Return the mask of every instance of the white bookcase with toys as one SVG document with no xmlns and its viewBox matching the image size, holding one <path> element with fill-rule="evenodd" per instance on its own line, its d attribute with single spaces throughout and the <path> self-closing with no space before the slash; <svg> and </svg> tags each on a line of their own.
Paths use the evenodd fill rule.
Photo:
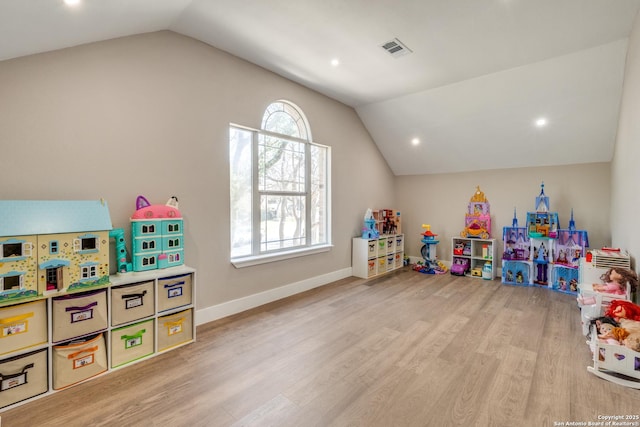
<svg viewBox="0 0 640 427">
<path fill-rule="evenodd" d="M 451 274 L 456 275 L 463 275 L 473 277 L 483 278 L 483 269 L 486 275 L 486 270 L 485 265 L 489 264 L 490 268 L 490 279 L 496 278 L 496 243 L 495 239 L 466 238 L 456 237 L 452 237 L 452 244 L 453 251 L 452 256 L 452 265 Z M 458 269 L 452 268 L 456 265 L 462 267 Z"/>
<path fill-rule="evenodd" d="M 110 276 L 109 261 L 112 226 L 106 201 L 0 201 L 0 215 L 4 220 L 0 226 L 0 412 L 49 394 L 63 391 L 67 388 L 117 369 L 123 368 L 195 340 L 195 270 L 182 264 L 171 267 L 141 270 L 131 269 L 124 258 L 118 259 L 124 272 Z M 125 257 L 124 244 L 121 240 L 117 245 L 118 257 Z M 175 244 L 180 237 L 173 226 L 175 233 L 170 238 Z M 145 236 L 146 242 L 152 242 L 155 237 Z"/>
<path fill-rule="evenodd" d="M 374 210 L 368 209 L 364 218 L 364 225 L 361 236 L 352 238 L 352 275 L 361 278 L 372 278 L 401 268 L 404 264 L 404 235 L 400 233 L 400 212 L 389 209 Z"/>
</svg>

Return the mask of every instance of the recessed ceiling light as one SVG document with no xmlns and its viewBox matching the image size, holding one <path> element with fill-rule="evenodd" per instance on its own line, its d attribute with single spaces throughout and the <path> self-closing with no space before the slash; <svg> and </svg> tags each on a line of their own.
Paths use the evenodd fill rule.
<svg viewBox="0 0 640 427">
<path fill-rule="evenodd" d="M 336 67 L 340 65 L 340 60 L 337 58 L 333 58 L 330 62 L 333 67 Z"/>
<path fill-rule="evenodd" d="M 81 0 L 64 0 L 64 3 L 69 6 L 75 6 L 79 4 Z"/>
<path fill-rule="evenodd" d="M 540 118 L 539 118 L 535 121 L 535 125 L 538 127 L 543 127 L 547 125 L 548 123 L 547 119 L 543 117 Z"/>
<path fill-rule="evenodd" d="M 411 141 L 412 145 L 416 146 L 420 144 L 420 142 L 419 138 L 413 138 Z"/>
</svg>

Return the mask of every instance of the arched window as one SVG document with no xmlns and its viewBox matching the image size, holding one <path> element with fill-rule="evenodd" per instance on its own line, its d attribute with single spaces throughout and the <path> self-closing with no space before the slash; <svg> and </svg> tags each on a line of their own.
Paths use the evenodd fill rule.
<svg viewBox="0 0 640 427">
<path fill-rule="evenodd" d="M 268 106 L 263 116 L 261 128 L 264 130 L 301 139 L 307 140 L 311 139 L 308 129 L 309 129 L 306 118 L 297 107 L 290 103 L 285 101 L 277 101 Z"/>
<path fill-rule="evenodd" d="M 313 142 L 307 119 L 298 106 L 286 101 L 280 100 L 269 105 L 264 112 L 260 130 L 234 125 L 230 126 L 231 259 L 235 266 L 251 265 L 320 250 L 327 250 L 330 244 L 329 222 L 329 170 L 330 148 Z"/>
</svg>

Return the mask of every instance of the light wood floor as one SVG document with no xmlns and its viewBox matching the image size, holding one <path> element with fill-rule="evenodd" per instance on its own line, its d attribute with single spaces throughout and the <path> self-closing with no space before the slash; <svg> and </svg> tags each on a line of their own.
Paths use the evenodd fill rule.
<svg viewBox="0 0 640 427">
<path fill-rule="evenodd" d="M 372 281 L 350 278 L 198 328 L 198 342 L 2 413 L 2 427 L 35 426 L 469 426 L 552 426 L 571 421 L 596 422 L 601 415 L 640 415 L 640 391 L 621 387 L 596 377 L 586 371 L 591 356 L 579 329 L 579 313 L 574 297 L 539 288 L 513 287 L 479 279 L 426 275 L 405 269 Z"/>
</svg>

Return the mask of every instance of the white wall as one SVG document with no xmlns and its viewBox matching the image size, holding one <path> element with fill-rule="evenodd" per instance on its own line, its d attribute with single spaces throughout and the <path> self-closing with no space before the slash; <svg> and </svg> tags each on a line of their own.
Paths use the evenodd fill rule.
<svg viewBox="0 0 640 427">
<path fill-rule="evenodd" d="M 109 204 L 114 227 L 130 228 L 128 220 L 135 209 L 135 197 L 141 193 L 152 203 L 164 203 L 172 194 L 178 197 L 185 220 L 185 262 L 197 269 L 198 309 L 224 306 L 220 310 L 208 311 L 209 319 L 351 273 L 351 237 L 359 232 L 366 207 L 393 205 L 393 175 L 353 109 L 191 38 L 164 31 L 91 44 L 0 62 L 0 162 L 2 199 L 95 199 L 103 197 Z M 309 121 L 314 140 L 332 147 L 333 213 L 333 249 L 327 253 L 236 270 L 229 262 L 228 125 L 232 122 L 259 128 L 265 107 L 277 99 L 287 99 L 301 107 Z"/>
<path fill-rule="evenodd" d="M 612 165 L 611 208 L 611 226 L 613 245 L 628 249 L 635 261 L 640 254 L 640 228 L 638 222 L 638 218 L 640 211 L 640 170 L 639 166 L 640 158 L 640 13 L 635 18 L 634 25 L 629 39 L 622 99 L 621 103 L 619 123 Z"/>
<path fill-rule="evenodd" d="M 535 209 L 535 198 L 540 192 L 540 183 L 545 182 L 544 192 L 550 199 L 550 210 L 558 212 L 561 227 L 567 227 L 573 210 L 577 229 L 587 230 L 591 248 L 597 248 L 611 244 L 608 200 L 610 188 L 610 163 L 592 163 L 577 165 L 508 169 L 462 173 L 409 176 L 396 177 L 397 206 L 403 217 L 403 231 L 406 235 L 405 251 L 411 256 L 420 257 L 422 224 L 429 223 L 434 233 L 439 234 L 440 242 L 437 247 L 438 258 L 444 261 L 451 261 L 451 237 L 459 236 L 465 225 L 465 216 L 470 198 L 474 195 L 477 185 L 483 191 L 490 204 L 492 221 L 491 238 L 498 240 L 498 254 L 502 253 L 502 227 L 511 225 L 515 207 L 519 225 L 524 226 L 526 222 L 526 213 Z"/>
</svg>

